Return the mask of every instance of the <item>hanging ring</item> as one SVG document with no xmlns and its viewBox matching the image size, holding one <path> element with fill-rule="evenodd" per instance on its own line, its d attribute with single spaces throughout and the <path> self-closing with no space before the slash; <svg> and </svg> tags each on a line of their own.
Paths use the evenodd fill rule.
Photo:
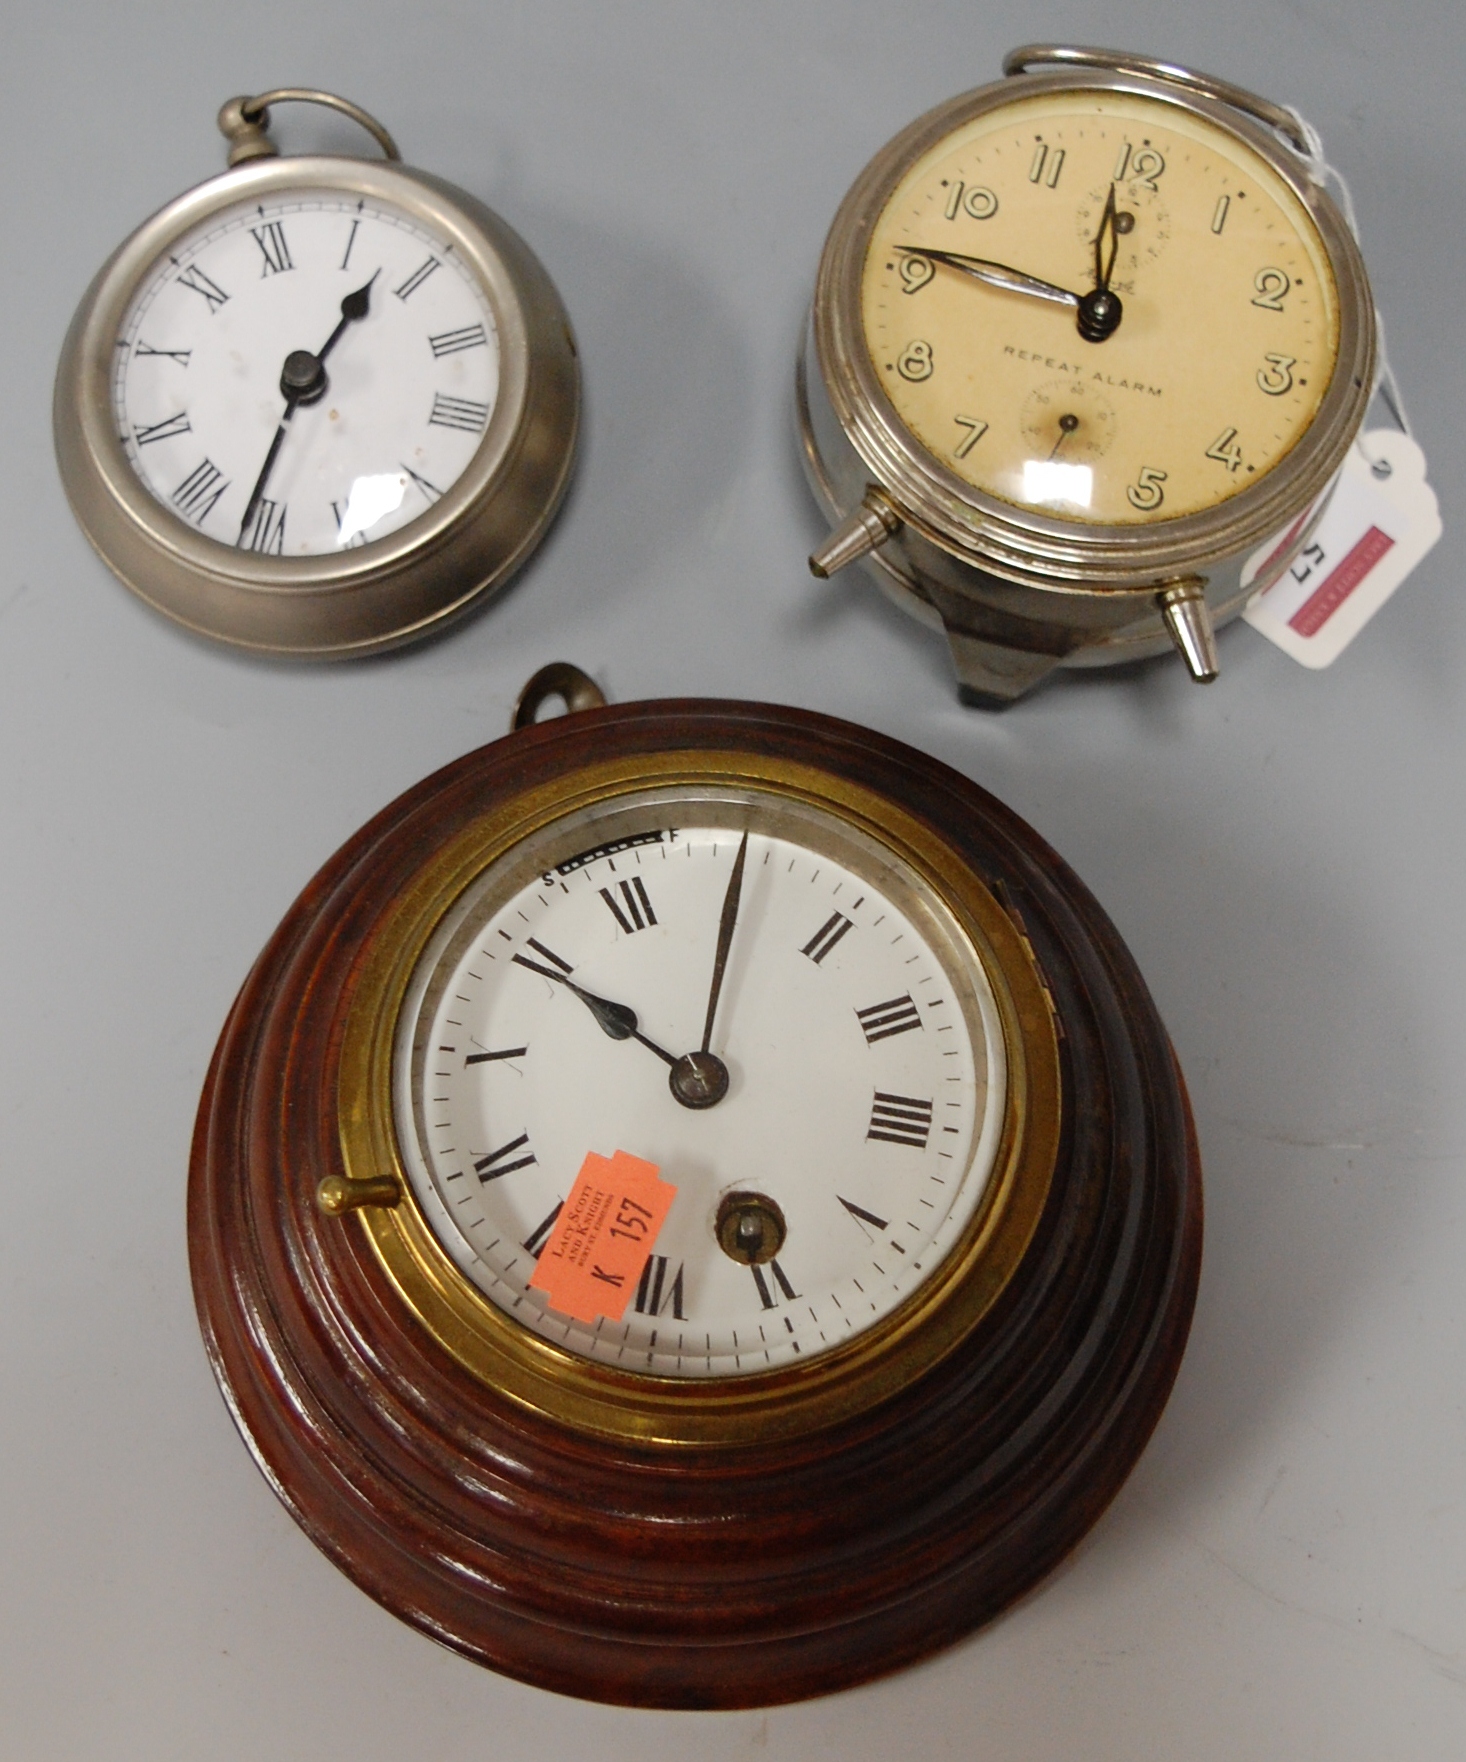
<svg viewBox="0 0 1466 1762">
<path fill-rule="evenodd" d="M 584 671 L 569 662 L 549 663 L 532 677 L 521 692 L 511 722 L 511 732 L 534 725 L 539 710 L 550 699 L 561 698 L 568 714 L 603 707 L 607 700 L 598 686 Z"/>
<path fill-rule="evenodd" d="M 1044 44 L 1023 46 L 1010 52 L 1003 60 L 1004 75 L 1013 76 L 1042 67 L 1055 66 L 1091 68 L 1161 80 L 1227 105 L 1266 124 L 1307 159 L 1312 157 L 1310 145 L 1296 117 L 1290 111 L 1239 86 L 1179 65 L 1122 52 L 1089 47 Z"/>
<path fill-rule="evenodd" d="M 322 90 L 299 88 L 280 88 L 255 96 L 236 97 L 226 101 L 219 113 L 218 126 L 230 143 L 228 161 L 231 167 L 254 158 L 276 156 L 279 150 L 268 137 L 269 109 L 275 104 L 289 102 L 311 103 L 335 110 L 353 120 L 374 138 L 389 161 L 401 161 L 401 155 L 390 133 L 371 115 L 353 102 Z"/>
</svg>

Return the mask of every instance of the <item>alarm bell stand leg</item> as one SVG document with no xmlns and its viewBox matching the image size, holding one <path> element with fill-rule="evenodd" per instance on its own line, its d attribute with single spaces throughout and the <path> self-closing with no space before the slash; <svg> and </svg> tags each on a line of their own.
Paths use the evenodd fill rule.
<svg viewBox="0 0 1466 1762">
<path fill-rule="evenodd" d="M 1205 599 L 1205 581 L 1194 578 L 1166 588 L 1159 596 L 1160 608 L 1170 636 L 1194 680 L 1199 683 L 1210 683 L 1218 677 L 1219 665 L 1214 631 L 1210 610 Z"/>
</svg>

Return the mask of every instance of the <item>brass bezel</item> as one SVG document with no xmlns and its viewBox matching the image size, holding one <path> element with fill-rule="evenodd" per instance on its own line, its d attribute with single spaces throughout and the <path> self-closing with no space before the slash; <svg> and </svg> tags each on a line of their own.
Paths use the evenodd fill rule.
<svg viewBox="0 0 1466 1762">
<path fill-rule="evenodd" d="M 1375 313 L 1362 258 L 1347 225 L 1303 158 L 1250 115 L 1197 89 L 1125 68 L 1075 67 L 1040 73 L 1020 73 L 961 95 L 920 117 L 890 141 L 863 170 L 837 212 L 822 253 L 811 312 L 816 362 L 837 421 L 871 476 L 906 522 L 930 542 L 1002 577 L 1061 592 L 1133 592 L 1138 585 L 1186 577 L 1278 534 L 1332 482 L 1354 440 L 1372 393 L 1375 368 Z M 1215 507 L 1143 527 L 1071 521 L 1016 506 L 970 486 L 933 456 L 908 430 L 878 381 L 865 341 L 861 313 L 861 280 L 868 244 L 880 215 L 907 169 L 951 132 L 988 112 L 1051 94 L 1085 92 L 1138 96 L 1197 115 L 1241 140 L 1291 188 L 1316 227 L 1335 277 L 1339 308 L 1339 352 L 1330 386 L 1305 434 L 1261 480 Z"/>
<path fill-rule="evenodd" d="M 349 1180 L 395 1175 L 403 1195 L 396 1207 L 365 1207 L 357 1215 L 371 1248 L 406 1307 L 443 1350 L 479 1381 L 568 1430 L 645 1446 L 752 1444 L 813 1433 L 860 1414 L 903 1389 L 959 1346 L 993 1305 L 1022 1261 L 1046 1202 L 1057 1159 L 1062 1109 L 1058 1048 L 1047 991 L 1027 940 L 956 848 L 886 796 L 812 765 L 751 751 L 672 751 L 586 765 L 568 778 L 506 796 L 432 854 L 380 922 L 348 1006 L 337 1092 L 340 1145 Z M 642 1375 L 579 1357 L 526 1329 L 476 1289 L 433 1235 L 411 1191 L 394 1128 L 393 1065 L 400 1013 L 419 960 L 440 922 L 475 878 L 527 837 L 571 812 L 666 786 L 744 789 L 818 807 L 885 848 L 936 893 L 977 952 L 997 1002 L 1008 1072 L 1003 1131 L 987 1194 L 960 1239 L 930 1280 L 887 1317 L 847 1345 L 804 1363 L 746 1376 L 689 1380 Z"/>
<path fill-rule="evenodd" d="M 459 615 L 506 580 L 538 542 L 567 488 L 579 417 L 579 374 L 569 320 L 549 278 L 522 240 L 490 210 L 450 184 L 396 163 L 312 155 L 251 160 L 180 195 L 138 228 L 100 269 L 73 319 L 58 366 L 53 411 L 57 458 L 73 512 L 90 541 L 118 578 L 156 609 L 198 633 L 258 652 L 324 658 L 362 655 L 409 641 Z M 483 286 L 498 327 L 501 357 L 499 398 L 480 446 L 464 472 L 436 504 L 389 535 L 360 547 L 314 557 L 275 559 L 232 548 L 199 533 L 156 500 L 135 472 L 116 431 L 112 400 L 117 337 L 140 280 L 179 237 L 230 207 L 315 188 L 384 202 L 406 212 L 449 241 Z"/>
</svg>

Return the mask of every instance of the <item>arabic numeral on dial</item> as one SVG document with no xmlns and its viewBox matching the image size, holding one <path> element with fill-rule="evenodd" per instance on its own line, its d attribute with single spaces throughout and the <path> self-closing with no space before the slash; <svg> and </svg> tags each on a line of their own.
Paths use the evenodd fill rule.
<svg viewBox="0 0 1466 1762">
<path fill-rule="evenodd" d="M 1132 184 L 1140 184 L 1154 192 L 1158 191 L 1158 180 L 1166 170 L 1166 161 L 1163 155 L 1153 147 L 1147 145 L 1134 152 L 1130 161 L 1130 177 Z"/>
<path fill-rule="evenodd" d="M 1040 141 L 1037 145 L 1030 165 L 1029 181 L 1035 184 L 1042 183 L 1051 190 L 1057 187 L 1066 155 L 1065 149 L 1051 149 L 1047 144 Z"/>
<path fill-rule="evenodd" d="M 1258 370 L 1256 380 L 1260 389 L 1269 396 L 1281 396 L 1293 388 L 1294 382 L 1291 370 L 1296 364 L 1296 359 L 1281 353 L 1268 352 L 1264 357 L 1266 365 Z"/>
<path fill-rule="evenodd" d="M 947 219 L 955 221 L 960 211 L 977 220 L 991 219 L 998 211 L 999 199 L 991 189 L 984 186 L 966 188 L 962 180 L 953 180 L 949 188 L 949 193 L 944 212 Z"/>
<path fill-rule="evenodd" d="M 916 339 L 907 344 L 897 360 L 897 369 L 903 378 L 912 382 L 922 382 L 931 377 L 934 369 L 933 346 L 927 341 Z"/>
<path fill-rule="evenodd" d="M 914 294 L 931 281 L 935 273 L 935 267 L 930 258 L 909 252 L 902 255 L 899 265 L 899 271 L 903 284 L 903 291 L 907 294 Z"/>
<path fill-rule="evenodd" d="M 968 431 L 954 449 L 953 456 L 959 459 L 965 458 L 988 430 L 989 425 L 980 419 L 969 416 L 958 414 L 953 419 L 958 425 Z"/>
<path fill-rule="evenodd" d="M 1237 443 L 1237 431 L 1235 427 L 1227 427 L 1205 451 L 1206 457 L 1226 466 L 1234 474 L 1243 464 L 1242 450 Z"/>
<path fill-rule="evenodd" d="M 1211 231 L 1216 235 L 1220 235 L 1224 228 L 1229 210 L 1231 199 L 1229 194 L 1223 194 L 1218 199 L 1211 223 Z"/>
<path fill-rule="evenodd" d="M 1137 483 L 1127 486 L 1126 495 L 1131 505 L 1143 512 L 1151 512 L 1159 508 L 1165 499 L 1162 486 L 1168 475 L 1165 471 L 1146 465 L 1139 470 Z"/>
<path fill-rule="evenodd" d="M 1264 267 L 1258 271 L 1254 279 L 1255 295 L 1251 302 L 1255 306 L 1267 310 L 1280 312 L 1284 310 L 1283 301 L 1292 286 L 1290 278 L 1281 270 L 1271 267 Z"/>
</svg>

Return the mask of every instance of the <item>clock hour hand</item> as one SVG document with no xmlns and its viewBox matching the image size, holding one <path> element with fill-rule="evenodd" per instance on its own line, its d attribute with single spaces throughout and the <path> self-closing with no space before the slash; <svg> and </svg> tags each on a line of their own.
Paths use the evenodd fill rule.
<svg viewBox="0 0 1466 1762">
<path fill-rule="evenodd" d="M 280 390 L 285 400 L 285 409 L 249 498 L 241 524 L 238 543 L 243 544 L 254 520 L 289 424 L 298 405 L 315 402 L 324 395 L 328 384 L 324 368 L 325 360 L 349 325 L 368 316 L 371 288 L 380 271 L 376 271 L 366 284 L 343 298 L 340 309 L 340 319 L 322 348 L 316 354 L 303 350 L 294 350 L 287 356 L 281 373 Z"/>
<path fill-rule="evenodd" d="M 1080 334 L 1090 341 L 1103 341 L 1119 327 L 1124 308 L 1118 296 L 1112 292 L 1109 285 L 1116 259 L 1121 228 L 1117 209 L 1115 187 L 1112 181 L 1093 244 L 1095 288 L 1079 301 L 1077 322 Z M 1105 243 L 1108 234 L 1108 257 L 1105 256 Z"/>
<path fill-rule="evenodd" d="M 607 1036 L 616 1040 L 633 1039 L 644 1045 L 669 1066 L 676 1067 L 678 1060 L 640 1032 L 637 1015 L 629 1006 L 603 998 L 580 987 L 566 976 L 523 955 L 514 955 L 514 961 L 525 968 L 562 985 L 582 1001 Z"/>
</svg>

